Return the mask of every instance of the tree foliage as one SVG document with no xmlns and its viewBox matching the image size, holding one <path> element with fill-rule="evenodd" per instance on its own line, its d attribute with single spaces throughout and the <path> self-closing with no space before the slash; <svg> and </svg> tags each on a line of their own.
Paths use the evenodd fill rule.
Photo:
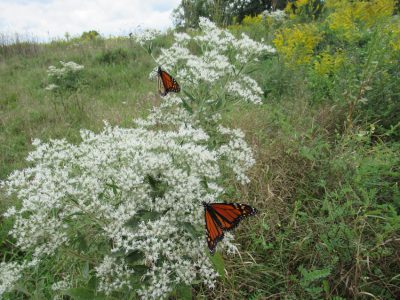
<svg viewBox="0 0 400 300">
<path fill-rule="evenodd" d="M 91 30 L 87 32 L 83 32 L 81 36 L 81 39 L 86 40 L 93 40 L 101 36 L 100 35 L 96 30 Z"/>
<path fill-rule="evenodd" d="M 173 15 L 174 22 L 177 27 L 192 28 L 197 28 L 199 23 L 199 17 L 205 17 L 209 18 L 214 22 L 221 26 L 229 25 L 237 22 L 241 23 L 245 16 L 255 16 L 266 10 L 283 9 L 287 4 L 288 0 L 236 0 L 232 1 L 226 0 L 214 0 L 210 1 L 204 0 L 182 0 L 179 6 L 174 10 Z"/>
</svg>

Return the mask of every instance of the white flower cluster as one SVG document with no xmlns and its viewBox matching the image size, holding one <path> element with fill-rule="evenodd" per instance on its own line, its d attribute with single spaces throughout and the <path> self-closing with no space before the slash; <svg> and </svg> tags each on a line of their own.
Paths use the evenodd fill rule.
<svg viewBox="0 0 400 300">
<path fill-rule="evenodd" d="M 62 67 L 58 68 L 57 67 L 52 65 L 48 67 L 47 73 L 50 80 L 57 82 L 62 84 L 62 79 L 63 81 L 66 77 L 72 75 L 70 74 L 75 74 L 84 69 L 84 66 L 76 63 L 72 61 L 66 62 L 60 61 L 61 66 Z M 45 86 L 45 90 L 51 91 L 55 90 L 59 88 L 59 85 L 54 83 L 50 83 L 46 88 Z"/>
<path fill-rule="evenodd" d="M 255 80 L 248 76 L 243 76 L 242 79 L 241 85 L 239 85 L 235 82 L 229 82 L 226 87 L 227 94 L 231 94 L 249 102 L 257 104 L 261 103 L 261 99 L 260 96 L 263 92 Z"/>
<path fill-rule="evenodd" d="M 66 277 L 61 280 L 54 283 L 52 285 L 51 289 L 54 291 L 60 291 L 65 290 L 71 287 L 71 279 L 69 275 L 69 273 Z"/>
<path fill-rule="evenodd" d="M 97 275 L 100 279 L 98 290 L 104 292 L 108 295 L 115 290 L 119 290 L 125 286 L 130 287 L 130 276 L 135 272 L 131 269 L 129 269 L 125 263 L 118 263 L 116 258 L 109 256 L 105 256 L 103 262 L 99 264 L 96 268 Z"/>
<path fill-rule="evenodd" d="M 83 234 L 88 222 L 98 227 L 97 236 L 92 237 L 93 241 L 109 240 L 113 245 L 106 256 L 96 258 L 99 263 L 96 269 L 100 282 L 98 289 L 107 293 L 127 287 L 132 288 L 128 277 L 135 274 L 135 267 L 120 259 L 112 258 L 114 252 L 128 253 L 137 252 L 143 254 L 143 263 L 148 270 L 142 278 L 147 282 L 137 291 L 144 299 L 164 298 L 179 282 L 188 284 L 199 279 L 212 288 L 216 275 L 208 259 L 204 233 L 204 211 L 202 201 L 217 202 L 223 190 L 217 183 L 221 176 L 220 168 L 224 165 L 231 168 L 240 180 L 244 182 L 248 180 L 245 173 L 254 161 L 240 131 L 223 130 L 223 134 L 229 136 L 227 144 L 213 150 L 208 149 L 207 144 L 209 137 L 204 131 L 187 124 L 167 131 L 141 127 L 130 129 L 107 126 L 99 135 L 89 131 L 81 131 L 82 141 L 79 145 L 70 144 L 64 140 L 52 140 L 49 144 L 34 140 L 36 149 L 27 156 L 33 167 L 13 172 L 3 184 L 9 194 L 15 194 L 23 201 L 20 209 L 10 208 L 5 215 L 16 218 L 11 232 L 20 248 L 34 253 L 34 257 L 41 258 L 53 254 L 61 247 L 70 247 L 78 234 Z M 144 213 L 156 214 L 156 218 L 140 219 Z M 199 234 L 193 235 L 184 225 L 196 228 Z M 230 238 L 221 243 L 231 249 Z M 137 217 L 137 225 L 126 225 Z"/>
<path fill-rule="evenodd" d="M 52 65 L 48 67 L 48 68 L 47 72 L 49 77 L 63 78 L 62 77 L 67 73 L 74 73 L 79 71 L 83 69 L 85 67 L 82 65 L 80 65 L 72 61 L 67 62 L 59 61 L 62 66 L 61 68 L 58 68 Z"/>
<path fill-rule="evenodd" d="M 218 151 L 220 156 L 226 157 L 227 165 L 232 168 L 232 169 L 236 175 L 237 180 L 243 184 L 248 183 L 249 179 L 243 171 L 251 168 L 255 163 L 252 152 L 251 148 L 247 144 L 244 139 L 244 134 L 241 130 L 237 129 L 232 129 L 226 128 L 220 125 L 217 130 L 222 134 L 230 137 L 229 142 L 226 144 L 221 146 Z"/>
<path fill-rule="evenodd" d="M 23 270 L 23 266 L 22 266 L 15 262 L 6 263 L 1 261 L 0 266 L 0 299 L 2 298 L 2 294 L 11 290 L 13 287 L 16 281 L 22 276 L 21 271 Z"/>
<path fill-rule="evenodd" d="M 178 96 L 174 94 L 169 94 L 160 105 L 159 107 L 154 107 L 151 113 L 144 119 L 137 119 L 133 121 L 140 126 L 170 125 L 182 126 L 186 124 L 198 125 L 196 119 L 191 115 L 181 105 L 183 100 Z"/>
<path fill-rule="evenodd" d="M 232 0 L 228 2 L 227 11 L 227 13 L 237 13 L 237 11 L 239 8 L 242 9 L 247 7 L 248 5 L 252 3 L 252 0 Z"/>
<path fill-rule="evenodd" d="M 155 29 L 144 29 L 134 34 L 133 37 L 139 44 L 143 46 L 147 44 L 149 42 L 153 40 L 162 33 L 159 30 Z"/>
<path fill-rule="evenodd" d="M 161 105 L 153 110 L 147 118 L 135 120 L 136 128 L 111 127 L 107 123 L 102 132 L 81 131 L 81 144 L 71 144 L 64 140 L 50 140 L 47 144 L 37 140 L 33 141 L 34 150 L 28 157 L 31 167 L 13 172 L 0 186 L 20 200 L 21 206 L 9 208 L 3 216 L 15 219 L 11 234 L 19 248 L 31 254 L 32 260 L 19 265 L 10 263 L 0 265 L 0 294 L 9 291 L 24 269 L 34 266 L 47 257 L 62 251 L 64 259 L 68 262 L 68 253 L 79 251 L 80 237 L 90 238 L 91 243 L 85 251 L 85 256 L 89 257 L 98 280 L 97 290 L 109 294 L 116 291 L 131 293 L 133 289 L 142 299 L 160 299 L 168 297 L 169 293 L 179 284 L 189 285 L 195 282 L 202 282 L 210 288 L 214 287 L 217 274 L 210 262 L 205 238 L 203 202 L 220 202 L 226 182 L 235 178 L 241 183 L 248 183 L 247 171 L 254 163 L 253 155 L 240 130 L 218 126 L 219 112 L 208 115 L 200 114 L 202 107 L 187 108 L 186 99 L 177 94 L 168 94 Z M 196 81 L 201 80 L 215 87 L 225 80 L 220 96 L 233 94 L 249 102 L 260 103 L 261 90 L 253 79 L 240 73 L 240 64 L 246 63 L 264 51 L 269 51 L 267 46 L 252 41 L 245 36 L 238 40 L 228 32 L 217 28 L 213 23 L 203 18 L 201 24 L 204 34 L 192 38 L 186 34 L 177 34 L 175 44 L 158 58 L 168 66 L 185 63 L 178 75 L 190 93 L 198 87 Z M 227 233 L 220 246 L 231 253 L 237 251 L 232 234 Z M 73 285 L 74 279 L 72 275 L 53 285 L 54 291 Z M 195 56 L 185 45 L 190 42 L 198 43 L 203 55 Z M 214 102 L 211 95 L 202 102 L 204 108 Z M 237 57 L 241 53 L 249 59 Z M 212 124 L 212 130 L 203 124 Z M 62 270 L 62 274 L 68 274 L 69 270 Z M 58 72 L 51 68 L 54 75 Z"/>
<path fill-rule="evenodd" d="M 285 20 L 287 16 L 285 12 L 282 10 L 269 11 L 267 10 L 262 13 L 262 14 L 264 18 L 266 18 L 268 17 L 280 22 Z"/>
<path fill-rule="evenodd" d="M 202 83 L 207 86 L 207 90 L 213 95 L 220 94 L 214 90 L 223 90 L 226 86 L 230 87 L 229 94 L 235 98 L 257 104 L 261 103 L 263 93 L 257 83 L 248 76 L 243 74 L 244 67 L 253 62 L 257 61 L 257 57 L 264 53 L 274 53 L 275 49 L 268 45 L 252 40 L 245 33 L 238 39 L 228 31 L 218 28 L 213 22 L 201 16 L 199 25 L 202 31 L 193 37 L 185 33 L 175 33 L 175 41 L 170 48 L 161 50 L 161 55 L 156 59 L 157 63 L 167 70 L 177 69 L 175 76 L 178 81 L 185 90 L 189 90 L 202 89 Z M 187 46 L 191 41 L 199 48 L 192 52 L 193 47 Z M 252 80 L 251 85 L 249 90 L 249 81 Z M 151 73 L 155 75 L 155 70 Z"/>
</svg>

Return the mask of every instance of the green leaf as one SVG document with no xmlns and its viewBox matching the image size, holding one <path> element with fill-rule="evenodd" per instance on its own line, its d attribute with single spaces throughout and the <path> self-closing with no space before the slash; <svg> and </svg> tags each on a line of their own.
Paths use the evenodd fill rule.
<svg viewBox="0 0 400 300">
<path fill-rule="evenodd" d="M 330 286 L 328 280 L 324 280 L 322 281 L 323 285 L 323 289 L 326 294 L 329 294 L 330 292 Z"/>
<path fill-rule="evenodd" d="M 218 110 L 220 109 L 223 103 L 222 98 L 220 98 L 220 99 L 216 101 L 215 105 L 215 109 Z"/>
<path fill-rule="evenodd" d="M 137 265 L 133 267 L 134 273 L 136 275 L 141 277 L 142 276 L 147 273 L 147 272 L 149 269 L 147 266 L 143 265 Z"/>
<path fill-rule="evenodd" d="M 207 179 L 204 175 L 200 183 L 202 184 L 204 188 L 208 189 L 208 184 Z"/>
<path fill-rule="evenodd" d="M 182 227 L 194 238 L 200 237 L 198 236 L 201 234 L 203 234 L 194 226 L 190 223 L 188 222 L 184 222 L 180 224 L 182 225 Z"/>
<path fill-rule="evenodd" d="M 91 299 L 96 300 L 103 300 L 110 299 L 112 298 L 108 297 L 101 293 L 96 293 L 96 291 L 87 288 L 79 287 L 77 288 L 71 288 L 63 291 L 63 294 L 71 297 L 72 299 L 77 300 L 87 300 Z"/>
<path fill-rule="evenodd" d="M 89 279 L 88 285 L 89 289 L 94 290 L 96 290 L 98 285 L 98 280 L 96 276 L 91 276 L 90 281 Z"/>
<path fill-rule="evenodd" d="M 185 90 L 185 91 L 182 92 L 193 102 L 196 102 L 195 98 L 189 93 Z"/>
<path fill-rule="evenodd" d="M 248 75 L 257 71 L 261 69 L 259 68 L 253 68 L 253 69 L 246 72 L 247 76 Z"/>
<path fill-rule="evenodd" d="M 192 292 L 192 287 L 187 285 L 181 284 L 180 284 L 176 286 L 175 290 L 177 299 L 188 300 L 192 300 L 193 295 Z"/>
<path fill-rule="evenodd" d="M 193 114 L 193 110 L 191 106 L 187 103 L 187 101 L 182 98 L 181 97 L 183 107 L 191 114 Z"/>
<path fill-rule="evenodd" d="M 134 250 L 129 252 L 128 252 L 125 257 L 126 261 L 129 263 L 135 263 L 135 262 L 143 260 L 145 257 L 144 253 L 138 250 Z"/>
<path fill-rule="evenodd" d="M 15 290 L 22 293 L 29 298 L 32 298 L 32 296 L 29 292 L 27 288 L 22 284 L 17 284 L 14 286 L 14 290 Z"/>
<path fill-rule="evenodd" d="M 162 213 L 144 210 L 139 210 L 135 215 L 128 220 L 125 224 L 126 225 L 130 227 L 136 227 L 140 222 L 145 221 L 143 222 L 150 221 L 157 219 L 160 215 L 161 217 Z"/>
<path fill-rule="evenodd" d="M 89 262 L 86 261 L 83 265 L 82 268 L 82 274 L 85 279 L 88 279 L 89 277 L 89 273 L 90 269 L 89 266 Z"/>
<path fill-rule="evenodd" d="M 300 147 L 300 155 L 307 159 L 311 161 L 315 160 L 314 154 L 313 152 L 310 148 L 306 147 L 302 147 L 301 149 Z"/>
<path fill-rule="evenodd" d="M 137 227 L 137 226 L 141 221 L 140 217 L 136 215 L 135 215 L 129 219 L 125 224 L 125 225 L 130 227 L 133 228 Z"/>
<path fill-rule="evenodd" d="M 331 270 L 329 268 L 308 270 L 306 269 L 301 265 L 298 269 L 302 275 L 303 277 L 301 280 L 301 284 L 304 285 L 306 285 L 310 283 L 315 281 L 320 280 L 329 276 L 331 272 Z"/>
<path fill-rule="evenodd" d="M 145 179 L 150 185 L 153 188 L 155 188 L 157 184 L 159 181 L 153 176 L 149 174 L 147 174 Z"/>
<path fill-rule="evenodd" d="M 109 184 L 111 183 L 106 183 L 106 186 L 111 187 L 113 191 L 114 195 L 117 195 L 119 187 L 113 182 L 114 183 Z"/>
<path fill-rule="evenodd" d="M 78 248 L 81 252 L 85 252 L 88 250 L 88 246 L 89 247 L 85 237 L 82 233 L 78 232 L 77 235 Z"/>
<path fill-rule="evenodd" d="M 225 275 L 224 266 L 224 261 L 222 256 L 217 252 L 212 257 L 212 255 L 208 253 L 209 256 L 212 263 L 219 275 L 220 275 L 223 279 Z"/>
<path fill-rule="evenodd" d="M 166 191 L 167 191 L 168 185 L 162 181 L 149 174 L 148 173 L 145 180 L 148 182 L 152 189 L 151 197 L 154 199 L 158 197 L 159 198 L 163 197 Z"/>
<path fill-rule="evenodd" d="M 134 291 L 135 290 L 140 289 L 142 287 L 143 283 L 141 280 L 141 276 L 133 275 L 132 274 L 129 278 L 130 283 Z"/>
<path fill-rule="evenodd" d="M 64 290 L 62 294 L 67 295 L 77 300 L 84 299 L 89 299 L 94 297 L 94 290 L 92 290 L 85 288 L 69 288 L 71 289 Z"/>
</svg>

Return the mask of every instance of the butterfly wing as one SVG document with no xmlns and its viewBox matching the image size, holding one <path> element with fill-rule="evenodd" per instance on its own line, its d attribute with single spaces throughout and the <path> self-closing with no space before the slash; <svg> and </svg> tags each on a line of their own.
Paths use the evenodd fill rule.
<svg viewBox="0 0 400 300">
<path fill-rule="evenodd" d="M 212 212 L 211 213 L 207 206 L 205 206 L 205 225 L 207 233 L 207 242 L 211 255 L 213 255 L 214 254 L 217 243 L 223 239 L 224 235 L 222 228 L 219 226 Z"/>
<path fill-rule="evenodd" d="M 180 92 L 180 87 L 176 80 L 169 74 L 165 71 L 161 69 L 161 67 L 160 66 L 158 70 L 159 80 L 159 91 L 161 96 L 165 96 L 166 95 L 170 92 Z M 161 84 L 162 82 L 162 88 L 160 88 Z"/>
<path fill-rule="evenodd" d="M 158 89 L 159 93 L 161 96 L 165 96 L 167 94 L 165 90 L 164 86 L 161 79 L 161 73 L 160 73 L 161 71 L 159 70 L 157 79 L 158 83 Z"/>
<path fill-rule="evenodd" d="M 224 235 L 224 231 L 228 231 L 234 229 L 239 223 L 243 218 L 253 215 L 257 213 L 256 209 L 246 204 L 234 203 L 203 203 L 205 210 L 205 216 L 207 235 L 207 241 L 209 249 L 211 254 L 214 254 L 217 243 L 223 239 Z"/>
<path fill-rule="evenodd" d="M 246 204 L 236 203 L 213 203 L 209 205 L 210 209 L 214 212 L 214 214 L 217 219 L 220 226 L 224 231 L 228 231 L 236 228 L 239 223 L 242 219 L 246 217 L 251 216 L 257 213 L 256 209 Z"/>
</svg>

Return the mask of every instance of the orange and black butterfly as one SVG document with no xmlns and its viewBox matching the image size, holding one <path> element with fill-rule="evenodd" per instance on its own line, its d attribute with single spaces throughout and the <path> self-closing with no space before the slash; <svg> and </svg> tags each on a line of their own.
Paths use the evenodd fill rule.
<svg viewBox="0 0 400 300">
<path fill-rule="evenodd" d="M 157 71 L 158 77 L 158 84 L 159 92 L 161 96 L 165 96 L 170 92 L 180 92 L 180 87 L 176 80 L 168 73 L 166 71 L 162 70 L 160 66 L 159 66 Z"/>
<path fill-rule="evenodd" d="M 246 204 L 234 203 L 208 203 L 202 202 L 205 209 L 205 225 L 207 233 L 207 243 L 211 254 L 213 255 L 218 242 L 224 238 L 224 231 L 228 231 L 234 229 L 239 223 L 242 219 L 246 217 L 251 216 L 257 213 L 256 209 Z"/>
</svg>

